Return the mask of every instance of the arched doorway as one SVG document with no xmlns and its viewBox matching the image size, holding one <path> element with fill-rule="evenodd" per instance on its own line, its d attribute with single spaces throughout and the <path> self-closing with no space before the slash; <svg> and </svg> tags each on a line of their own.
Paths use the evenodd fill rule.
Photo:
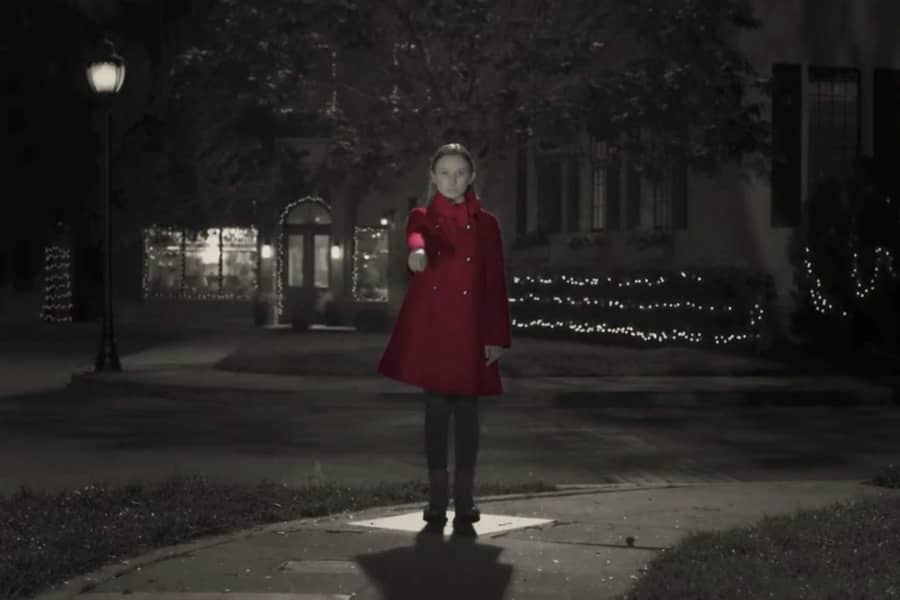
<svg viewBox="0 0 900 600">
<path fill-rule="evenodd" d="M 288 205 L 282 213 L 280 221 L 281 232 L 279 254 L 282 259 L 279 266 L 280 303 L 279 318 L 283 312 L 287 321 L 305 321 L 309 324 L 320 323 L 325 319 L 322 310 L 326 298 L 332 295 L 332 271 L 330 254 L 332 235 L 332 223 L 330 207 L 319 197 L 304 197 Z"/>
</svg>

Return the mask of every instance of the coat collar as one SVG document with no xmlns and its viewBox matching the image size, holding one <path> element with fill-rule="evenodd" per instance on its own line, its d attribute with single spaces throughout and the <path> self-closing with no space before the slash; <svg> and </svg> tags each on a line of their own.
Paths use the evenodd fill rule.
<svg viewBox="0 0 900 600">
<path fill-rule="evenodd" d="M 448 218 L 452 216 L 454 207 L 453 203 L 437 191 L 428 210 L 441 217 Z M 464 195 L 464 203 L 469 218 L 476 217 L 481 211 L 481 202 L 477 195 L 472 191 L 467 191 Z"/>
</svg>

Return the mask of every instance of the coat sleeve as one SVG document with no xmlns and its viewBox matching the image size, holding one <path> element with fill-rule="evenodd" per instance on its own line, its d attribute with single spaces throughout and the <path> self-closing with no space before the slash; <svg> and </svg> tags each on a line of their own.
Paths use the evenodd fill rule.
<svg viewBox="0 0 900 600">
<path fill-rule="evenodd" d="M 421 209 L 413 209 L 408 216 L 406 226 L 406 239 L 409 252 L 419 249 L 425 249 L 425 217 Z M 407 266 L 407 273 L 411 276 L 416 273 Z"/>
<path fill-rule="evenodd" d="M 507 291 L 506 272 L 502 236 L 497 218 L 491 218 L 488 232 L 486 237 L 487 247 L 484 252 L 484 310 L 482 314 L 482 329 L 484 333 L 484 344 L 507 348 L 511 347 L 509 302 Z"/>
<path fill-rule="evenodd" d="M 420 209 L 413 209 L 408 216 L 406 226 L 406 234 L 408 247 L 410 252 L 417 249 L 424 248 L 425 244 L 424 234 L 426 229 L 424 219 L 424 215 Z"/>
</svg>

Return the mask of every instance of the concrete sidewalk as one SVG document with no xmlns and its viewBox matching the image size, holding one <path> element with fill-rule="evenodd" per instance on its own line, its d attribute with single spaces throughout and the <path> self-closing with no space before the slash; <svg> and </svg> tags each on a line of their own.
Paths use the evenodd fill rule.
<svg viewBox="0 0 900 600">
<path fill-rule="evenodd" d="M 477 498 L 483 517 L 475 526 L 478 539 L 451 536 L 449 523 L 444 536 L 422 533 L 421 505 L 396 506 L 276 524 L 163 549 L 117 563 L 36 597 L 40 600 L 129 598 L 144 600 L 210 600 L 236 597 L 263 600 L 487 599 L 543 600 L 616 598 L 629 589 L 656 557 L 695 531 L 724 530 L 752 525 L 761 518 L 870 498 L 888 497 L 900 500 L 900 490 L 889 490 L 854 481 L 807 481 L 647 487 L 605 485 L 590 489 L 519 496 Z"/>
</svg>

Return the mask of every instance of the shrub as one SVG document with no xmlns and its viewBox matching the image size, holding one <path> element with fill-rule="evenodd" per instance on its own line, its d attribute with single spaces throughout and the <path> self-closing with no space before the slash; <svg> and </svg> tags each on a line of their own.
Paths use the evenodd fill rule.
<svg viewBox="0 0 900 600">
<path fill-rule="evenodd" d="M 670 345 L 688 343 L 671 332 L 701 333 L 703 343 L 714 343 L 732 335 L 749 335 L 751 341 L 770 336 L 775 295 L 774 283 L 770 275 L 736 268 L 685 268 L 671 270 L 649 269 L 632 269 L 598 273 L 582 272 L 542 273 L 538 279 L 515 278 L 510 288 L 512 319 L 518 323 L 541 322 L 578 323 L 605 327 L 605 331 L 575 332 L 566 327 L 555 329 L 521 327 L 528 329 L 531 335 L 643 345 Z M 633 332 L 653 333 L 666 336 L 644 340 Z M 585 284 L 569 280 L 570 276 L 576 280 L 583 279 Z"/>
<path fill-rule="evenodd" d="M 803 220 L 792 241 L 791 256 L 797 283 L 792 321 L 794 331 L 816 343 L 832 348 L 859 348 L 869 343 L 893 349 L 897 343 L 898 321 L 895 307 L 898 300 L 897 270 L 893 264 L 900 250 L 900 212 L 897 201 L 892 199 L 884 178 L 868 159 L 862 159 L 849 176 L 832 178 L 819 185 L 808 201 Z"/>
</svg>

